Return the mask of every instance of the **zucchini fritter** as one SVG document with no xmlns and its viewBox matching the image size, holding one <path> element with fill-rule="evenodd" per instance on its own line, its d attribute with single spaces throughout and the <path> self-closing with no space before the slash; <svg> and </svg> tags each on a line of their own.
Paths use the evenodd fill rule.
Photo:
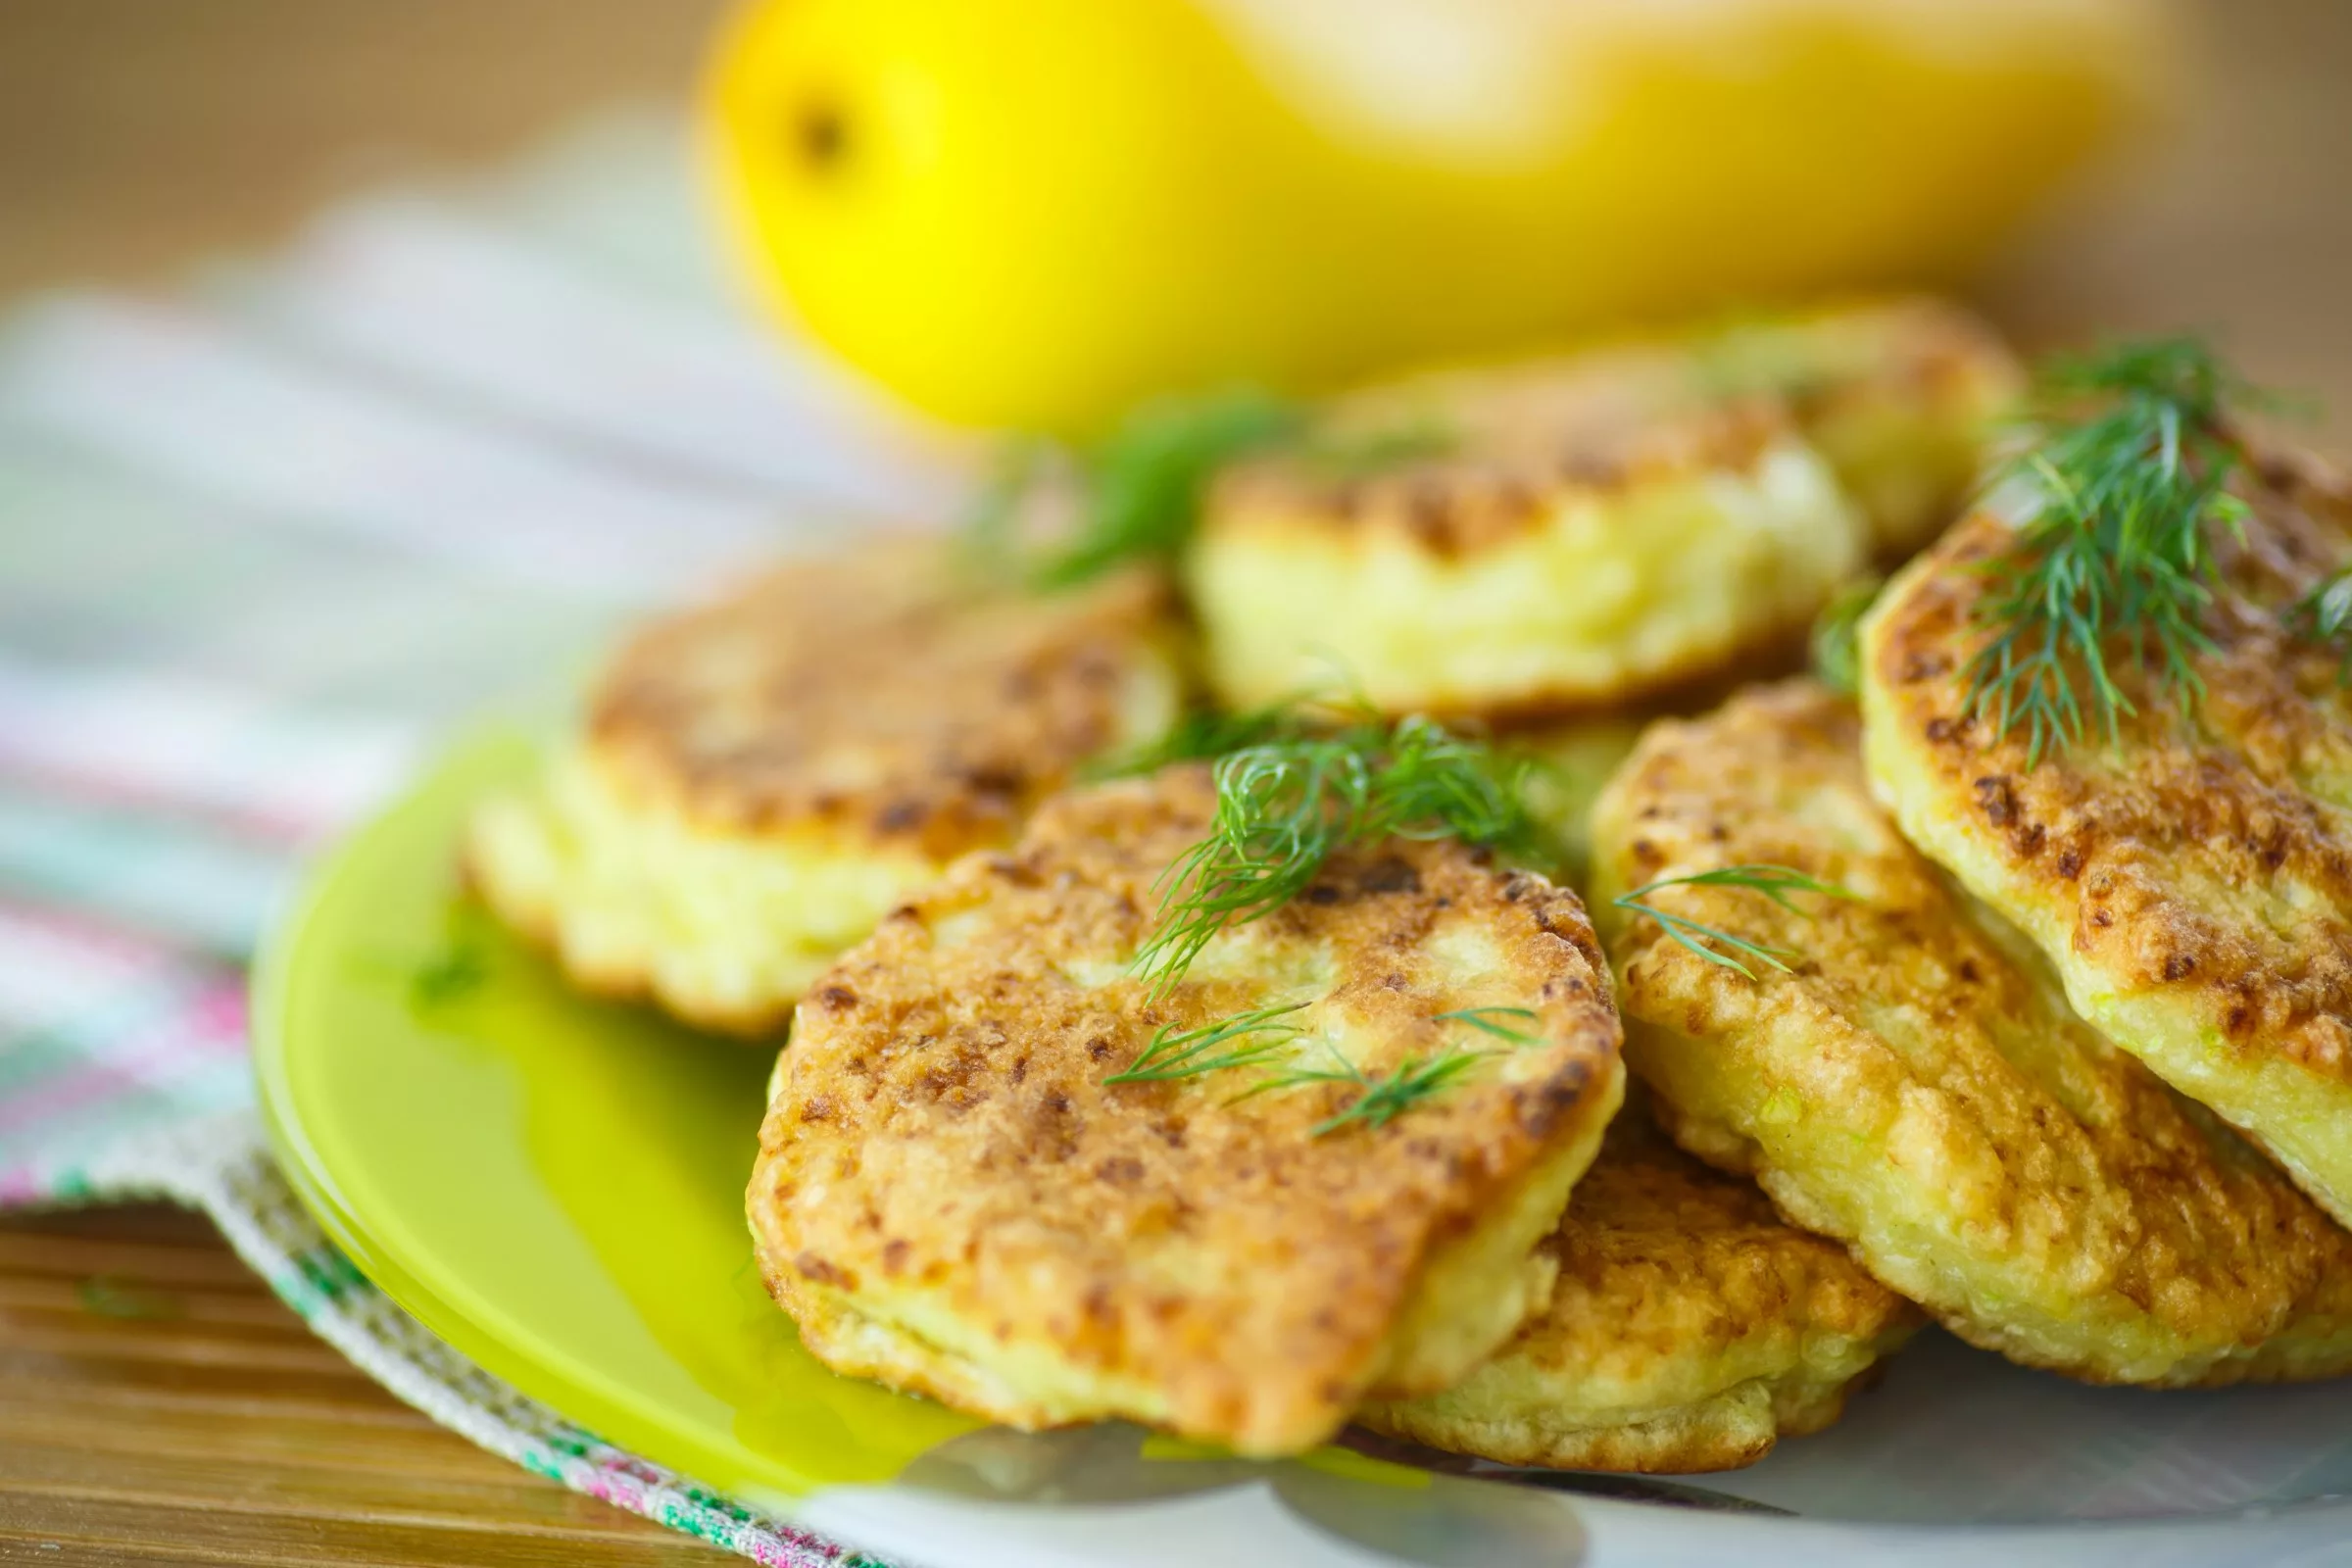
<svg viewBox="0 0 2352 1568">
<path fill-rule="evenodd" d="M 2252 510 L 2242 539 L 2227 527 L 2214 530 L 2222 579 L 2202 621 L 2213 648 L 2193 661 L 2203 692 L 2183 707 L 2127 651 L 2109 661 L 2131 708 L 2111 740 L 2097 729 L 2031 764 L 2026 727 L 1996 740 L 1987 721 L 1967 712 L 1970 657 L 1986 634 L 1976 616 L 1991 582 L 1980 565 L 2007 543 L 2009 525 L 1990 512 L 1971 517 L 1889 586 L 1863 631 L 1863 696 L 1872 781 L 1913 842 L 2032 939 L 2054 964 L 2076 1007 L 2119 1045 L 2256 1141 L 2340 1220 L 2352 1223 L 2352 699 L 2336 650 L 2305 646 L 2286 631 L 2283 611 L 2352 553 L 2352 488 L 2312 464 L 2268 460 L 2243 488 Z"/>
<path fill-rule="evenodd" d="M 1603 706 L 1788 654 L 1835 586 L 1874 558 L 1904 555 L 1951 515 L 1974 477 L 1986 423 L 2011 397 L 2018 372 L 1994 337 L 1969 317 L 1933 302 L 1908 302 L 1766 319 L 1551 360 L 1426 376 L 1338 399 L 1301 445 L 1240 465 L 1213 486 L 1188 570 L 1214 685 L 1229 704 L 1252 706 L 1330 681 L 1336 666 L 1382 710 L 1512 716 Z"/>
<path fill-rule="evenodd" d="M 1450 1390 L 1413 1401 L 1368 1405 L 1357 1418 L 1378 1431 L 1509 1464 L 1667 1474 L 1731 1469 L 1761 1459 L 1781 1437 L 1817 1432 L 1836 1420 L 1854 1382 L 1916 1331 L 1921 1316 L 1835 1245 L 1785 1224 L 1754 1185 L 1711 1171 L 1677 1149 L 1631 1103 L 1609 1130 L 1600 1154 L 1579 1184 L 1559 1227 L 1544 1245 L 1560 1266 L 1551 1300 L 1494 1357 Z"/>
<path fill-rule="evenodd" d="M 1861 1263 L 1965 1339 L 2024 1362 L 2104 1382 L 2180 1385 L 2344 1371 L 2352 1358 L 2337 1318 L 2306 1320 L 2352 1269 L 2345 1235 L 2256 1152 L 2077 1017 L 2032 948 L 1948 884 L 1871 801 L 1858 757 L 1859 722 L 1850 707 L 1806 681 L 1744 695 L 1706 719 L 1655 725 L 1594 809 L 1596 902 L 1659 880 L 1739 865 L 1784 865 L 1852 892 L 1852 901 L 1801 894 L 1793 912 L 1741 886 L 1660 887 L 1645 904 L 1786 954 L 1790 973 L 1748 959 L 1754 980 L 1700 957 L 1646 915 L 1599 904 L 1628 1019 L 1628 1063 L 1654 1090 L 1661 1120 L 1688 1150 L 1725 1168 L 1752 1173 L 1789 1221 L 1847 1244 Z M 2283 1330 L 2298 1351 L 2265 1351 Z"/>
<path fill-rule="evenodd" d="M 1359 695 L 1383 711 L 1520 715 L 1610 704 L 1701 675 L 1759 648 L 1794 642 L 1831 590 L 1868 558 L 1867 527 L 1777 405 L 1757 398 L 1665 412 L 1573 376 L 1550 380 L 1524 373 L 1448 387 L 1442 406 L 1453 445 L 1362 478 L 1327 477 L 1310 458 L 1272 458 L 1241 466 L 1215 486 L 1186 569 L 1212 683 L 1231 706 L 1256 706 L 1330 680 L 1336 662 Z"/>
<path fill-rule="evenodd" d="M 1618 1027 L 1599 955 L 1576 897 L 1451 841 L 1397 842 L 1338 854 L 1302 897 L 1219 935 L 1163 1001 L 1128 969 L 1157 908 L 1156 879 L 1207 826 L 1215 796 L 1206 767 L 1187 766 L 1066 795 L 1043 808 L 1013 850 L 967 857 L 822 976 L 800 1005 L 748 1193 L 749 1217 L 768 1286 L 825 1362 L 1025 1429 L 1123 1416 L 1256 1455 L 1298 1451 L 1330 1437 L 1364 1398 L 1431 1393 L 1466 1374 L 1544 1299 L 1554 1264 L 1538 1253 L 1622 1096 Z M 1290 1004 L 1271 1058 L 1174 1080 L 1111 1083 L 1160 1032 Z M 1493 1054 L 1385 1123 L 1362 1117 L 1321 1132 L 1361 1091 L 1329 1082 L 1250 1093 L 1281 1067 L 1349 1064 L 1373 1082 L 1452 1049 Z M 1441 1013 L 1487 1007 L 1528 1008 L 1515 1046 Z"/>
<path fill-rule="evenodd" d="M 1158 736 L 1172 720 L 1179 700 L 1163 586 L 1141 572 L 1053 599 L 975 589 L 934 542 L 895 541 L 783 566 L 731 598 L 656 623 L 620 652 L 592 694 L 584 735 L 563 747 L 537 788 L 487 803 L 472 822 L 466 853 L 468 874 L 501 916 L 553 949 L 573 980 L 598 992 L 651 997 L 690 1023 L 754 1035 L 779 1028 L 809 979 L 960 853 L 1009 842 L 1028 811 L 1087 759 Z"/>
<path fill-rule="evenodd" d="M 1903 560 L 1950 523 L 1976 486 L 1991 435 L 2023 392 L 2023 370 L 1997 335 L 1983 321 L 1947 302 L 1919 298 L 1749 320 L 1722 329 L 1698 348 L 1704 381 L 1726 393 L 1768 393 L 1784 398 L 1803 434 L 1824 457 L 1871 525 L 1874 555 L 1885 561 Z"/>
</svg>

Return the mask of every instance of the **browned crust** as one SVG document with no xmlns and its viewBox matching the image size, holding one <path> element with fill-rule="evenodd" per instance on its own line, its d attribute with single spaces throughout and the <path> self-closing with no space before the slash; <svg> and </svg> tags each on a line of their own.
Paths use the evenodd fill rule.
<svg viewBox="0 0 2352 1568">
<path fill-rule="evenodd" d="M 1427 430 L 1443 443 L 1431 454 L 1353 475 L 1311 450 L 1271 454 L 1234 466 L 1213 487 L 1206 514 L 1211 530 L 1303 530 L 1349 535 L 1397 534 L 1440 560 L 1471 554 L 1521 538 L 1574 495 L 1607 495 L 1658 479 L 1712 469 L 1744 474 L 1778 441 L 1820 436 L 1829 448 L 1890 409 L 1931 419 L 1966 421 L 2012 394 L 2021 374 L 2006 345 L 1984 320 L 1939 298 L 1901 298 L 1844 304 L 1663 339 L 1627 341 L 1566 356 L 1462 369 L 1366 389 L 1331 403 L 1318 423 L 1319 444 L 1337 447 Z M 1961 501 L 1957 488 L 1919 517 L 1878 518 L 1880 550 L 1907 554 L 1923 521 L 1938 527 Z M 1741 344 L 1782 342 L 1788 366 L 1751 364 Z"/>
<path fill-rule="evenodd" d="M 1361 475 L 1335 474 L 1312 455 L 1277 454 L 1235 466 L 1212 488 L 1204 527 L 1221 532 L 1307 531 L 1351 536 L 1396 534 L 1438 560 L 1472 554 L 1525 537 L 1579 495 L 1605 496 L 1667 478 L 1708 471 L 1750 472 L 1773 446 L 1795 436 L 1784 410 L 1771 398 L 1745 397 L 1670 409 L 1657 406 L 1642 384 L 1618 385 L 1616 362 L 1603 357 L 1590 363 L 1506 368 L 1449 384 L 1443 396 L 1444 450 Z M 1411 428 L 1410 403 L 1393 395 L 1342 406 L 1330 422 L 1338 434 Z"/>
<path fill-rule="evenodd" d="M 1890 591 L 1869 629 L 1867 659 L 1875 708 L 1933 783 L 1935 799 L 1919 806 L 1969 824 L 1971 841 L 2064 931 L 2075 960 L 2093 966 L 2115 992 L 2159 997 L 2248 1059 L 2285 1059 L 2334 1081 L 2352 1081 L 2352 705 L 2335 653 L 2290 637 L 2280 613 L 2352 551 L 2352 489 L 2306 458 L 2267 459 L 2244 543 L 2221 539 L 2226 580 L 2205 623 L 2217 649 L 2196 662 L 2206 697 L 2186 712 L 2126 656 L 2112 662 L 2135 710 L 2113 744 L 2056 748 L 2031 767 L 2025 727 L 1996 740 L 1987 721 L 1967 713 L 1968 662 L 1986 635 L 1976 619 L 1989 585 L 1980 565 L 2007 547 L 2009 527 L 1990 513 L 1965 519 Z M 2297 916 L 2282 927 L 2248 918 L 2242 899 L 2260 895 L 2290 901 Z"/>
<path fill-rule="evenodd" d="M 1854 710 L 1806 680 L 1751 692 L 1706 719 L 1653 725 L 1595 814 L 1597 879 L 1608 891 L 1733 864 L 1782 864 L 1860 893 L 1858 901 L 1800 898 L 1804 913 L 1787 912 L 1740 887 L 1678 887 L 1650 897 L 1672 912 L 1791 953 L 1794 972 L 1746 980 L 1701 961 L 1647 919 L 1612 916 L 1608 940 L 1628 1019 L 1705 1045 L 1733 1066 L 1764 1042 L 1805 1036 L 1811 1078 L 1787 1084 L 1787 1115 L 1868 1127 L 1866 1148 L 1905 1140 L 1898 1168 L 1936 1171 L 1935 1200 L 1967 1212 L 1969 1247 L 2043 1280 L 2064 1279 L 2085 1321 L 2145 1317 L 2182 1345 L 2183 1371 L 2163 1381 L 2228 1381 L 2329 1271 L 2346 1267 L 2345 1237 L 2282 1176 L 2065 1007 L 1870 801 L 1858 757 Z M 2096 1364 L 2055 1361 L 1995 1315 L 1929 1299 L 1938 1320 L 1971 1342 L 2098 1382 L 2113 1375 Z M 1764 1150 L 1685 1120 L 1679 1102 L 1660 1111 L 1684 1146 L 1718 1164 L 1758 1173 L 1778 1196 Z M 1674 1093 L 1649 1064 L 1641 1027 L 1629 1059 L 1665 1101 Z M 1898 1051 L 1887 1028 L 1919 1032 L 1924 1044 Z M 1809 1102 L 1835 1085 L 1836 1109 Z"/>
<path fill-rule="evenodd" d="M 805 999 L 749 1194 L 761 1267 L 780 1302 L 804 1320 L 828 1316 L 846 1297 L 905 1295 L 985 1332 L 1003 1349 L 1050 1354 L 1091 1376 L 1157 1390 L 1175 1430 L 1263 1452 L 1308 1445 L 1336 1431 L 1378 1373 L 1382 1347 L 1430 1258 L 1615 1104 L 1618 1028 L 1596 947 L 1579 901 L 1538 876 L 1500 871 L 1456 843 L 1396 843 L 1336 858 L 1309 892 L 1249 929 L 1249 963 L 1328 998 L 1316 1015 L 1345 1019 L 1351 1052 L 1369 1072 L 1475 1036 L 1431 1021 L 1435 1013 L 1492 999 L 1534 1009 L 1543 1044 L 1508 1053 L 1385 1127 L 1310 1136 L 1347 1099 L 1334 1087 L 1232 1098 L 1255 1075 L 1232 1072 L 1176 1083 L 1105 1084 L 1165 1022 L 1199 1022 L 1264 1003 L 1267 986 L 1207 956 L 1169 1000 L 1153 1003 L 1123 965 L 1149 928 L 1156 878 L 1204 827 L 1214 796 L 1204 769 L 1066 795 L 1045 808 L 1012 853 L 973 856 L 844 959 Z M 977 1402 L 968 1380 L 927 1379 L 891 1375 L 998 1419 L 1033 1425 L 1042 1413 L 1025 1402 Z M 1491 954 L 1476 977 L 1451 975 L 1432 939 L 1466 932 Z"/>
<path fill-rule="evenodd" d="M 1826 1334 L 1864 1343 L 1920 1318 L 1916 1308 L 1869 1275 L 1838 1246 L 1787 1224 L 1753 1183 L 1709 1169 L 1675 1147 L 1643 1112 L 1621 1115 L 1546 1249 L 1561 1265 L 1550 1308 L 1524 1328 L 1509 1350 L 1547 1372 L 1571 1373 L 1599 1347 L 1628 1357 L 1714 1358 L 1759 1333 Z"/>
<path fill-rule="evenodd" d="M 935 860 L 1008 840 L 1021 818 L 1087 760 L 1120 738 L 1122 707 L 1145 661 L 1165 657 L 1171 599 L 1161 578 L 1139 569 L 1053 599 L 982 588 L 959 571 L 944 544 L 902 537 L 780 566 L 727 599 L 658 621 L 625 645 L 593 693 L 588 727 L 594 761 L 623 794 L 723 831 L 751 835 L 815 830 L 887 846 L 913 846 Z"/>
<path fill-rule="evenodd" d="M 1597 1376 L 1616 1386 L 1685 1387 L 1720 1368 L 1723 1386 L 1686 1404 L 1647 1411 L 1613 1426 L 1596 1410 L 1593 1425 L 1561 1432 L 1500 1413 L 1413 1403 L 1375 1405 L 1361 1417 L 1374 1429 L 1505 1463 L 1657 1473 L 1720 1471 L 1753 1463 L 1771 1450 L 1777 1438 L 1822 1430 L 1841 1413 L 1844 1387 L 1815 1386 L 1782 1395 L 1761 1422 L 1751 1409 L 1718 1410 L 1711 1402 L 1735 1392 L 1761 1347 L 1770 1347 L 1771 1375 L 1799 1385 L 1819 1376 L 1807 1353 L 1825 1338 L 1888 1351 L 1925 1320 L 1917 1308 L 1874 1279 L 1838 1246 L 1787 1224 L 1753 1183 L 1716 1172 L 1675 1148 L 1639 1104 L 1628 1102 L 1544 1250 L 1559 1265 L 1548 1308 L 1529 1320 L 1482 1376 L 1505 1370 L 1515 1390 L 1540 1382 L 1569 1387 Z"/>
</svg>

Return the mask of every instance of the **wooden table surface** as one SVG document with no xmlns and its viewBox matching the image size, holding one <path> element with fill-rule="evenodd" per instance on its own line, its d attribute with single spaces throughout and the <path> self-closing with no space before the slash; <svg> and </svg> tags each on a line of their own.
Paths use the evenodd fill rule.
<svg viewBox="0 0 2352 1568">
<path fill-rule="evenodd" d="M 651 1564 L 734 1560 L 526 1474 L 429 1425 L 312 1338 L 196 1217 L 148 1206 L 0 1220 L 0 1562 Z M 0 297 L 57 283 L 156 283 L 208 250 L 268 244 L 320 200 L 391 172 L 500 156 L 593 103 L 677 91 L 715 6 L 709 0 L 13 0 L 0 8 Z M 2352 449 L 2352 0 L 2211 0 L 2203 7 L 2197 102 L 2182 123 L 2138 151 L 2129 173 L 2069 204 L 2002 265 L 1985 289 L 1995 314 L 2033 339 L 2084 330 L 2191 326 L 2214 332 L 2255 376 L 2325 398 L 2320 444 Z"/>
</svg>

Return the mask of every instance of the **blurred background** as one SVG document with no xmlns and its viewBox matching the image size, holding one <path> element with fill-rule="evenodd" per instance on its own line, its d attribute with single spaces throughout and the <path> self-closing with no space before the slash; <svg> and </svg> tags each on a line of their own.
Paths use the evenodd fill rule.
<svg viewBox="0 0 2352 1568">
<path fill-rule="evenodd" d="M 20 0 L 0 9 L 0 299 L 92 282 L 165 286 L 199 257 L 282 240 L 322 201 L 398 177 L 454 171 L 514 155 L 583 113 L 618 102 L 683 101 L 723 8 L 708 0 Z M 2341 282 L 2352 237 L 2352 7 L 2339 0 L 2200 0 L 2175 122 L 2135 136 L 2095 178 L 2080 182 L 2002 253 L 1976 290 L 2003 323 L 2034 341 L 2098 329 L 2209 329 L 2257 377 L 2324 399 L 2320 444 L 2341 449 L 2352 426 L 2352 311 Z"/>
</svg>

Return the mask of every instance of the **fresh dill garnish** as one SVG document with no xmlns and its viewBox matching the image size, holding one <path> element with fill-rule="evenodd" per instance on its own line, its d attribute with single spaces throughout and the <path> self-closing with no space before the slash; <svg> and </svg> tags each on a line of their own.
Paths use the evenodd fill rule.
<svg viewBox="0 0 2352 1568">
<path fill-rule="evenodd" d="M 1429 1057 L 1410 1056 L 1386 1074 L 1368 1074 L 1332 1046 L 1333 1068 L 1291 1067 L 1263 1081 L 1241 1098 L 1251 1098 L 1261 1093 L 1324 1084 L 1352 1085 L 1358 1092 L 1351 1102 L 1311 1129 L 1310 1136 L 1320 1138 L 1356 1122 L 1376 1130 L 1439 1093 L 1454 1079 L 1496 1053 L 1449 1048 Z"/>
<path fill-rule="evenodd" d="M 1080 463 L 1084 494 L 1077 536 L 1036 571 L 1037 583 L 1047 589 L 1074 587 L 1134 560 L 1172 560 L 1192 537 L 1204 488 L 1222 466 L 1246 455 L 1298 437 L 1305 416 L 1297 404 L 1254 390 L 1238 390 L 1197 398 L 1160 401 L 1139 409 Z"/>
<path fill-rule="evenodd" d="M 1455 431 L 1431 418 L 1419 419 L 1358 430 L 1318 431 L 1302 438 L 1298 444 L 1298 460 L 1317 478 L 1328 482 L 1369 479 L 1391 470 L 1451 453 L 1460 441 Z"/>
<path fill-rule="evenodd" d="M 1286 701 L 1237 712 L 1201 708 L 1187 712 L 1158 740 L 1106 760 L 1089 771 L 1092 777 L 1128 777 L 1149 774 L 1179 761 L 1211 760 L 1243 749 L 1304 735 L 1310 728 L 1298 701 Z"/>
<path fill-rule="evenodd" d="M 1524 853 L 1540 848 L 1540 836 L 1522 801 L 1522 765 L 1416 715 L 1390 726 L 1358 724 L 1335 733 L 1285 735 L 1226 754 L 1215 767 L 1216 807 L 1208 834 L 1175 860 L 1159 879 L 1163 897 L 1152 934 L 1134 957 L 1134 970 L 1152 980 L 1155 998 L 1171 990 L 1198 955 L 1227 926 L 1258 919 L 1307 889 L 1331 856 L 1347 847 L 1396 837 L 1425 840 L 1452 837 L 1472 844 Z"/>
<path fill-rule="evenodd" d="M 1170 1081 L 1256 1063 L 1286 1049 L 1290 1041 L 1306 1032 L 1298 1025 L 1277 1021 L 1308 1005 L 1302 1002 L 1250 1010 L 1181 1031 L 1172 1023 L 1163 1027 L 1126 1069 L 1102 1080 L 1106 1084 Z"/>
<path fill-rule="evenodd" d="M 419 1009 L 443 1006 L 478 990 L 489 978 L 489 960 L 479 943 L 454 936 L 444 947 L 416 967 L 410 974 L 410 998 Z"/>
<path fill-rule="evenodd" d="M 1452 449 L 1454 434 L 1428 419 L 1359 430 L 1317 431 L 1305 406 L 1256 390 L 1245 388 L 1192 397 L 1163 399 L 1139 408 L 1102 442 L 1071 457 L 1079 496 L 1074 535 L 1029 570 L 1034 585 L 1049 590 L 1078 586 L 1132 561 L 1170 561 L 1182 552 L 1195 531 L 1204 491 L 1220 469 L 1245 457 L 1278 448 L 1293 453 L 1307 469 L 1325 480 L 1359 479 Z M 1019 442 L 1012 447 L 975 500 L 963 535 L 966 559 L 999 574 L 1014 558 L 1018 510 L 1054 453 L 1042 442 Z"/>
<path fill-rule="evenodd" d="M 2242 527 L 2247 509 L 2225 488 L 2243 457 L 2224 405 L 2250 395 L 2200 343 L 2185 338 L 2125 343 L 2084 359 L 2055 362 L 2041 372 L 2026 446 L 2002 473 L 2033 491 L 2036 504 L 2008 550 L 1984 565 L 1992 583 L 1975 615 L 1995 634 L 1967 663 L 1966 712 L 1987 718 L 1997 739 L 2022 722 L 2028 727 L 2030 767 L 2054 744 L 2074 744 L 2094 724 L 2111 738 L 2135 705 L 2115 679 L 2109 659 L 2125 650 L 2186 709 L 2203 695 L 2194 661 L 2213 646 L 2200 621 L 2213 597 L 2215 526 Z"/>
<path fill-rule="evenodd" d="M 1852 698 L 1858 694 L 1860 667 L 1858 639 L 1860 622 L 1876 600 L 1883 584 L 1876 576 L 1850 580 L 1832 596 L 1812 624 L 1809 640 L 1810 665 L 1818 681 L 1842 697 Z"/>
<path fill-rule="evenodd" d="M 1534 1020 L 1538 1015 L 1534 1009 L 1514 1006 L 1490 1005 L 1458 1009 L 1436 1015 L 1436 1020 L 1459 1022 L 1518 1046 L 1528 1046 L 1540 1043 L 1540 1037 L 1499 1021 L 1505 1018 Z"/>
<path fill-rule="evenodd" d="M 1162 1027 L 1128 1068 L 1102 1080 L 1105 1084 L 1176 1081 L 1231 1069 L 1262 1065 L 1297 1050 L 1307 1029 L 1280 1020 L 1311 1004 L 1301 1002 L 1250 1010 L 1179 1031 L 1173 1023 Z M 1335 1067 L 1289 1066 L 1258 1081 L 1228 1102 L 1234 1104 L 1269 1093 L 1329 1083 L 1352 1085 L 1360 1092 L 1348 1105 L 1311 1129 L 1317 1139 L 1356 1120 L 1377 1128 L 1430 1098 L 1478 1061 L 1500 1053 L 1490 1050 L 1466 1051 L 1452 1045 L 1432 1056 L 1410 1056 L 1388 1074 L 1368 1075 L 1349 1061 L 1335 1044 L 1325 1041 Z M 1477 1006 L 1434 1015 L 1434 1023 L 1460 1022 L 1522 1048 L 1541 1044 L 1541 1037 L 1501 1022 L 1501 1018 L 1536 1018 L 1534 1009 L 1511 1006 Z"/>
<path fill-rule="evenodd" d="M 2313 643 L 2337 645 L 2340 654 L 2339 680 L 2352 684 L 2352 565 L 2346 565 L 2325 577 L 2290 608 L 2287 619 L 2291 630 Z"/>
<path fill-rule="evenodd" d="M 1052 455 L 1044 442 L 1023 439 L 1010 442 L 1002 450 L 990 474 L 973 497 L 956 542 L 958 566 L 979 583 L 992 585 L 1006 582 L 1018 576 L 1019 522 L 1022 504 L 1036 485 Z"/>
<path fill-rule="evenodd" d="M 1851 901 L 1858 897 L 1852 891 L 1818 880 L 1789 867 L 1772 864 L 1740 864 L 1693 874 L 1659 879 L 1615 898 L 1613 906 L 1649 917 L 1676 942 L 1712 964 L 1728 968 L 1752 981 L 1756 975 L 1741 960 L 1708 944 L 1718 944 L 1783 972 L 1792 972 L 1787 959 L 1797 956 L 1788 950 L 1768 947 L 1642 902 L 1654 893 L 1673 887 L 1731 886 L 1755 890 L 1788 912 L 1806 915 L 1788 897 L 1798 890 Z"/>
</svg>

